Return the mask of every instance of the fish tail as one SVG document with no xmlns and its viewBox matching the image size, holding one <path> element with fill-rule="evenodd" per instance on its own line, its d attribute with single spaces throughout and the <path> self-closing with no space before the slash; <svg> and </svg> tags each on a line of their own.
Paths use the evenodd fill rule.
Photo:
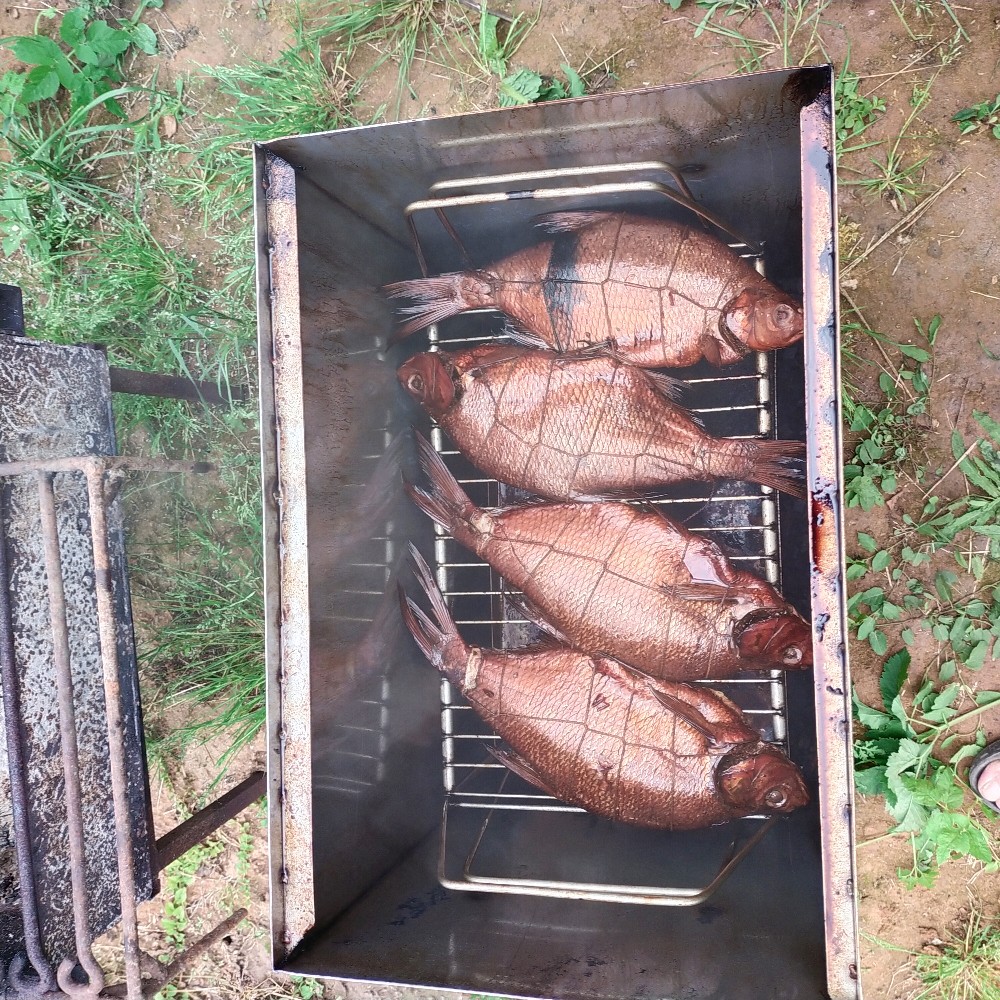
<svg viewBox="0 0 1000 1000">
<path fill-rule="evenodd" d="M 476 533 L 469 522 L 470 517 L 478 511 L 428 440 L 419 433 L 415 433 L 420 464 L 431 484 L 430 492 L 407 483 L 406 489 L 413 502 L 426 514 L 451 533 L 463 544 L 473 547 Z"/>
<path fill-rule="evenodd" d="M 437 584 L 432 571 L 426 560 L 413 543 L 409 544 L 409 552 L 413 570 L 420 584 L 430 603 L 435 617 L 443 634 L 458 636 L 458 630 L 452 618 L 446 602 Z"/>
<path fill-rule="evenodd" d="M 752 465 L 748 478 L 753 481 L 801 499 L 806 497 L 804 468 L 786 465 L 790 462 L 801 463 L 805 461 L 805 443 L 796 441 L 767 440 L 757 442 L 757 448 L 752 459 Z"/>
<path fill-rule="evenodd" d="M 409 547 L 412 569 L 431 607 L 433 618 L 422 610 L 405 592 L 402 586 L 398 587 L 401 614 L 404 622 L 427 659 L 451 681 L 461 686 L 472 651 L 461 637 L 443 595 L 437 585 L 430 567 L 412 542 Z"/>
<path fill-rule="evenodd" d="M 399 312 L 408 318 L 399 329 L 396 336 L 401 338 L 469 309 L 487 308 L 492 305 L 489 282 L 484 282 L 477 273 L 458 272 L 431 277 L 401 281 L 383 286 L 383 290 L 390 298 L 409 298 L 415 300 L 413 304 L 399 308 Z"/>
<path fill-rule="evenodd" d="M 430 618 L 406 593 L 400 583 L 398 590 L 402 618 L 418 646 L 428 660 L 440 669 L 444 663 L 444 656 L 449 636 L 439 625 L 433 622 Z"/>
</svg>

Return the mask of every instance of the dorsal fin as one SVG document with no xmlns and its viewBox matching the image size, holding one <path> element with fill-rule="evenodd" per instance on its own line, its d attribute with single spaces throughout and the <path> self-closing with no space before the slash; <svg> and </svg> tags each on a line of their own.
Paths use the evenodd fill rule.
<svg viewBox="0 0 1000 1000">
<path fill-rule="evenodd" d="M 543 214 L 536 217 L 534 221 L 536 225 L 550 233 L 573 232 L 583 229 L 612 215 L 613 213 L 597 211 L 564 211 Z"/>
</svg>

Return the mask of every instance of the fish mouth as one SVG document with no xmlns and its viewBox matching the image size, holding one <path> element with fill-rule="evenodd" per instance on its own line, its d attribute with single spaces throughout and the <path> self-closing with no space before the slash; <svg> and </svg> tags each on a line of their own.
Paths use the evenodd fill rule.
<svg viewBox="0 0 1000 1000">
<path fill-rule="evenodd" d="M 803 669 L 813 664 L 811 626 L 793 611 L 769 608 L 752 611 L 744 616 L 733 628 L 732 636 L 740 656 L 748 660 L 760 662 L 764 665 L 784 669 Z"/>
</svg>

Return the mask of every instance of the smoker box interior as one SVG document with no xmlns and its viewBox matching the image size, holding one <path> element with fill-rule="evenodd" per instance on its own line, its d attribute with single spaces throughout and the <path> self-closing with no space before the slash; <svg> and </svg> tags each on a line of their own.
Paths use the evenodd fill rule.
<svg viewBox="0 0 1000 1000">
<path fill-rule="evenodd" d="M 831 70 L 821 67 L 470 115 L 278 140 L 256 150 L 265 512 L 273 946 L 277 967 L 312 975 L 536 997 L 856 997 L 856 931 L 850 877 L 848 714 L 841 632 L 839 497 L 829 132 Z M 776 823 L 706 903 L 682 907 L 560 898 L 544 892 L 459 891 L 450 880 L 451 849 L 465 855 L 489 819 L 474 867 L 513 880 L 665 886 L 705 884 L 744 822 L 687 835 L 645 831 L 546 806 L 481 752 L 484 730 L 468 710 L 441 708 L 454 697 L 400 626 L 395 593 L 408 541 L 433 558 L 465 639 L 486 646 L 517 645 L 528 633 L 507 614 L 496 576 L 447 540 L 408 502 L 401 479 L 418 477 L 410 426 L 429 434 L 429 424 L 395 381 L 395 367 L 431 342 L 466 344 L 503 330 L 496 314 L 468 314 L 393 344 L 394 312 L 379 286 L 421 274 L 404 212 L 443 180 L 616 164 L 622 175 L 580 175 L 545 182 L 554 187 L 636 179 L 672 182 L 655 168 L 630 173 L 626 165 L 650 160 L 678 167 L 697 202 L 760 245 L 767 277 L 794 295 L 806 294 L 806 343 L 720 371 L 701 365 L 680 374 L 693 383 L 686 399 L 714 434 L 757 434 L 744 418 L 765 412 L 779 438 L 808 437 L 811 504 L 735 484 L 670 491 L 667 501 L 764 575 L 770 560 L 786 598 L 816 621 L 816 669 L 760 685 L 760 727 L 767 738 L 783 739 L 812 791 L 811 804 Z M 689 211 L 640 184 L 637 189 L 456 206 L 447 215 L 477 266 L 538 239 L 530 221 L 541 212 L 577 208 L 633 210 L 692 222 Z M 432 210 L 412 215 L 431 273 L 462 269 L 461 253 Z M 497 504 L 502 492 L 434 435 L 450 466 L 476 503 Z M 774 545 L 760 550 L 762 510 L 772 512 Z M 811 607 L 822 572 L 835 600 Z M 494 809 L 509 792 L 530 808 Z M 488 762 L 461 770 L 471 752 Z M 726 528 L 733 510 L 741 514 L 738 531 Z M 508 181 L 484 191 L 518 189 Z M 443 781 L 453 789 L 445 811 Z"/>
</svg>

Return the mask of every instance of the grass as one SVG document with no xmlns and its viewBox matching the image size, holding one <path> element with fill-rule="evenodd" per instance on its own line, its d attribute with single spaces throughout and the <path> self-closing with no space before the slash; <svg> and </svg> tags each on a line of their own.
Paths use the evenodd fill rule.
<svg viewBox="0 0 1000 1000">
<path fill-rule="evenodd" d="M 821 32 L 825 24 L 824 15 L 830 5 L 830 0 L 782 0 L 776 12 L 752 0 L 697 0 L 696 6 L 706 11 L 695 27 L 696 38 L 706 31 L 728 41 L 735 50 L 738 73 L 756 72 L 766 68 L 769 61 L 777 66 L 802 65 L 826 53 Z M 751 27 L 759 31 L 755 36 L 747 32 Z"/>
<path fill-rule="evenodd" d="M 843 167 L 850 172 L 861 176 L 840 182 L 848 186 L 858 186 L 888 200 L 899 210 L 907 206 L 908 200 L 916 197 L 925 190 L 923 168 L 930 154 L 915 158 L 907 151 L 901 148 L 917 116 L 929 103 L 933 83 L 937 72 L 926 83 L 914 86 L 911 96 L 911 110 L 891 144 L 886 149 L 882 158 L 870 158 L 871 168 L 867 174 L 851 166 Z"/>
<path fill-rule="evenodd" d="M 142 85 L 108 86 L 88 101 L 69 85 L 49 94 L 33 94 L 6 77 L 2 94 L 10 155 L 0 162 L 0 228 L 11 277 L 24 286 L 28 334 L 55 342 L 101 342 L 114 365 L 204 378 L 222 387 L 255 384 L 252 240 L 249 223 L 249 144 L 284 133 L 352 125 L 350 83 L 336 62 L 328 67 L 316 38 L 297 23 L 293 45 L 272 65 L 253 63 L 215 71 L 224 111 L 197 116 L 181 84 L 167 91 L 157 88 L 155 74 Z M 170 702 L 187 698 L 208 708 L 161 749 L 171 753 L 204 736 L 228 731 L 231 745 L 220 766 L 259 729 L 263 718 L 260 522 L 255 403 L 252 398 L 223 409 L 146 397 L 118 397 L 115 408 L 122 450 L 209 457 L 221 467 L 221 496 L 211 498 L 211 516 L 200 515 L 181 490 L 173 499 L 178 511 L 165 548 L 144 532 L 132 540 L 134 594 L 147 598 L 165 625 L 159 637 L 139 644 L 143 673 Z M 21 53 L 86 67 L 87 46 L 36 34 L 18 43 Z M 216 246 L 209 269 L 190 252 L 189 230 L 174 236 L 155 217 L 182 217 L 186 208 L 204 223 L 203 246 Z M 122 59 L 138 22 L 101 22 L 117 47 L 101 69 L 103 81 L 123 78 Z M 194 177 L 174 187 L 175 202 L 159 194 L 154 208 L 148 195 L 164 177 Z M 92 25 L 99 21 L 81 7 L 64 15 L 61 24 Z M 193 138 L 187 146 L 166 140 L 179 121 Z M 145 483 L 131 488 L 134 505 L 148 504 Z"/>
<path fill-rule="evenodd" d="M 913 964 L 914 973 L 921 985 L 912 1000 L 1000 1000 L 1000 928 L 984 919 L 981 913 L 973 911 L 962 934 L 943 944 L 938 953 L 916 955 Z"/>
<path fill-rule="evenodd" d="M 333 10 L 321 19 L 314 31 L 314 37 L 321 35 L 335 38 L 346 60 L 351 60 L 361 50 L 369 50 L 375 54 L 367 73 L 372 73 L 386 63 L 397 65 L 395 109 L 398 115 L 404 93 L 414 93 L 409 84 L 410 74 L 418 52 L 440 45 L 448 46 L 447 25 L 451 18 L 450 4 L 445 0 L 376 0 L 376 2 L 350 2 L 333 5 Z"/>
<path fill-rule="evenodd" d="M 932 353 L 941 321 L 937 315 L 929 323 L 924 337 L 927 347 L 892 342 L 878 333 L 856 325 L 852 326 L 852 342 L 860 335 L 885 343 L 904 356 L 896 369 L 884 368 L 878 376 L 878 386 L 882 396 L 881 402 L 871 405 L 859 401 L 853 393 L 845 393 L 843 403 L 848 432 L 859 435 L 851 459 L 845 466 L 845 497 L 848 507 L 859 506 L 866 511 L 885 504 L 887 498 L 896 493 L 902 475 L 907 471 L 919 483 L 925 475 L 925 468 L 916 460 L 923 432 L 919 421 L 929 413 L 932 377 Z M 917 321 L 917 331 L 924 333 L 923 326 Z"/>
</svg>

